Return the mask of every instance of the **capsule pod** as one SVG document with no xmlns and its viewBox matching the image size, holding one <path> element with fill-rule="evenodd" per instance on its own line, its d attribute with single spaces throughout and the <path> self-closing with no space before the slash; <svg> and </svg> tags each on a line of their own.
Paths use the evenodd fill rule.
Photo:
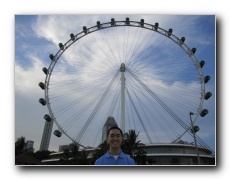
<svg viewBox="0 0 230 180">
<path fill-rule="evenodd" d="M 75 37 L 73 33 L 70 34 L 71 40 L 73 40 L 74 42 L 75 38 Z"/>
<path fill-rule="evenodd" d="M 51 60 L 54 60 L 54 56 L 55 55 L 51 54 L 49 56 Z"/>
<path fill-rule="evenodd" d="M 62 136 L 62 134 L 59 130 L 55 130 L 54 133 L 55 136 L 60 137 Z"/>
<path fill-rule="evenodd" d="M 87 27 L 85 25 L 83 28 L 84 33 L 87 33 Z"/>
<path fill-rule="evenodd" d="M 39 101 L 44 107 L 46 105 L 46 101 L 42 98 L 40 98 Z"/>
<path fill-rule="evenodd" d="M 51 122 L 51 117 L 47 114 L 45 114 L 44 117 L 45 120 L 49 122 Z"/>
<path fill-rule="evenodd" d="M 204 67 L 205 61 L 201 60 L 203 61 L 200 61 L 200 66 L 202 69 L 203 65 Z"/>
<path fill-rule="evenodd" d="M 158 29 L 159 25 L 159 24 L 160 23 L 156 22 L 154 27 L 156 31 Z"/>
<path fill-rule="evenodd" d="M 212 93 L 211 92 L 207 92 L 204 97 L 205 100 L 208 100 L 212 95 Z"/>
<path fill-rule="evenodd" d="M 49 70 L 45 67 L 42 69 L 45 74 L 47 75 L 48 71 Z"/>
<path fill-rule="evenodd" d="M 206 77 L 205 75 L 204 82 L 207 83 L 211 78 L 211 77 L 207 75 Z"/>
<path fill-rule="evenodd" d="M 140 24 L 143 28 L 144 25 L 144 19 L 141 19 Z"/>
<path fill-rule="evenodd" d="M 115 26 L 115 19 L 113 17 L 111 20 L 111 26 Z"/>
<path fill-rule="evenodd" d="M 180 42 L 180 44 L 183 44 L 185 41 L 185 37 L 181 37 Z"/>
<path fill-rule="evenodd" d="M 191 132 L 194 133 L 198 132 L 200 130 L 199 126 L 194 126 L 192 130 L 191 128 Z"/>
<path fill-rule="evenodd" d="M 64 50 L 64 45 L 61 43 L 59 43 L 59 46 L 61 50 Z"/>
<path fill-rule="evenodd" d="M 39 84 L 37 84 L 41 87 L 40 88 L 44 90 L 45 88 L 45 84 L 43 82 L 39 82 Z"/>
<path fill-rule="evenodd" d="M 171 36 L 173 31 L 174 30 L 170 28 L 168 31 L 168 36 Z"/>
<path fill-rule="evenodd" d="M 101 26 L 100 21 L 97 21 L 97 28 L 100 28 Z"/>
<path fill-rule="evenodd" d="M 130 22 L 128 16 L 126 19 L 126 25 L 130 25 Z"/>
<path fill-rule="evenodd" d="M 208 114 L 208 110 L 207 109 L 203 109 L 201 113 L 200 114 L 201 117 L 203 117 Z"/>
<path fill-rule="evenodd" d="M 192 48 L 192 51 L 191 49 L 192 54 L 195 54 L 196 50 L 196 48 Z"/>
</svg>

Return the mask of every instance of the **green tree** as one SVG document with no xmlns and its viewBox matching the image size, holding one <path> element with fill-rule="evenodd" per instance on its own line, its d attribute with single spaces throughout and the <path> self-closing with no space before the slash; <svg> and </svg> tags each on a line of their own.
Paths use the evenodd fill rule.
<svg viewBox="0 0 230 180">
<path fill-rule="evenodd" d="M 17 155 L 25 152 L 26 150 L 26 141 L 25 137 L 21 136 L 19 139 L 18 137 L 15 143 L 15 155 Z"/>
<path fill-rule="evenodd" d="M 45 159 L 49 159 L 49 155 L 54 152 L 52 151 L 47 150 L 43 150 L 41 151 L 37 151 L 34 153 L 34 157 L 39 160 L 40 160 L 40 161 Z"/>
<path fill-rule="evenodd" d="M 146 157 L 147 155 L 146 151 L 142 150 L 139 150 L 138 152 L 134 154 L 134 159 L 137 165 L 145 165 L 146 163 Z"/>
<path fill-rule="evenodd" d="M 79 147 L 76 143 L 72 143 L 71 145 L 70 143 L 70 152 L 71 162 L 73 165 L 77 165 L 78 163 L 79 148 Z"/>
<path fill-rule="evenodd" d="M 60 160 L 60 163 L 63 165 L 70 165 L 71 163 L 69 159 L 71 158 L 71 153 L 69 149 L 65 149 L 64 148 L 63 155 Z"/>
<path fill-rule="evenodd" d="M 68 160 L 71 156 L 70 150 L 68 149 L 64 149 L 62 158 L 65 160 Z"/>
<path fill-rule="evenodd" d="M 26 153 L 33 156 L 34 154 L 34 148 L 27 148 L 26 138 L 22 136 L 19 138 L 18 137 L 15 143 L 15 155 L 22 154 L 22 153 Z"/>
<path fill-rule="evenodd" d="M 43 150 L 41 151 L 35 151 L 37 152 L 30 154 L 32 155 L 37 159 L 41 161 L 45 159 L 49 159 L 49 155 L 55 151 Z"/>
<path fill-rule="evenodd" d="M 123 151 L 127 154 L 129 154 L 132 158 L 134 154 L 134 150 L 138 148 L 137 147 L 141 144 L 139 140 L 138 142 L 137 140 L 139 133 L 135 133 L 137 132 L 134 130 L 129 130 L 129 132 L 127 133 L 125 133 L 124 138 L 124 142 L 122 146 Z"/>
<path fill-rule="evenodd" d="M 90 163 L 88 159 L 88 154 L 87 152 L 83 150 L 84 151 L 79 151 L 79 146 L 75 143 L 71 143 L 73 144 L 70 144 L 68 148 L 63 151 L 63 154 L 61 159 L 60 162 L 63 165 L 89 165 Z"/>
<path fill-rule="evenodd" d="M 88 153 L 84 150 L 80 152 L 79 151 L 78 158 L 78 165 L 90 165 L 90 162 L 88 158 Z"/>
</svg>

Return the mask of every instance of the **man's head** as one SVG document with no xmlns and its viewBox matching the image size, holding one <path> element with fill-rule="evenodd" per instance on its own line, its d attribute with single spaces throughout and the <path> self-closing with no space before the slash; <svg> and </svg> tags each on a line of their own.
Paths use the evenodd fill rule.
<svg viewBox="0 0 230 180">
<path fill-rule="evenodd" d="M 120 148 L 122 143 L 123 138 L 123 134 L 122 130 L 118 127 L 112 127 L 108 130 L 107 135 L 107 137 L 108 143 L 111 149 L 112 148 Z"/>
<path fill-rule="evenodd" d="M 111 127 L 110 127 L 107 132 L 107 137 L 108 137 L 111 130 L 115 129 L 119 130 L 122 137 L 123 137 L 123 133 L 121 129 L 119 127 L 115 126 Z"/>
</svg>

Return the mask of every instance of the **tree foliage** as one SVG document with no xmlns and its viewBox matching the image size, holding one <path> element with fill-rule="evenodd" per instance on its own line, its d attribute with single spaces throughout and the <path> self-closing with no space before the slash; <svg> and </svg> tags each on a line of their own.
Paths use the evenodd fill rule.
<svg viewBox="0 0 230 180">
<path fill-rule="evenodd" d="M 134 156 L 134 150 L 141 144 L 140 141 L 137 141 L 139 133 L 135 133 L 137 132 L 134 130 L 129 130 L 128 133 L 125 134 L 124 141 L 122 147 L 122 148 L 124 152 L 132 157 Z"/>
<path fill-rule="evenodd" d="M 25 137 L 21 136 L 19 139 L 18 137 L 15 143 L 15 155 L 17 155 L 25 152 L 26 150 L 26 141 Z"/>
</svg>

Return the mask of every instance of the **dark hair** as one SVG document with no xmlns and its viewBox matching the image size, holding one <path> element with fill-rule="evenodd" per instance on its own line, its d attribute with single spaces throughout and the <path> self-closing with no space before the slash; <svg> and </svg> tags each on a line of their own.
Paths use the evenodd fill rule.
<svg viewBox="0 0 230 180">
<path fill-rule="evenodd" d="M 120 131 L 122 137 L 123 137 L 123 133 L 121 129 L 119 127 L 115 126 L 114 126 L 110 128 L 109 129 L 107 132 L 107 138 L 109 135 L 110 130 L 116 129 Z"/>
</svg>

